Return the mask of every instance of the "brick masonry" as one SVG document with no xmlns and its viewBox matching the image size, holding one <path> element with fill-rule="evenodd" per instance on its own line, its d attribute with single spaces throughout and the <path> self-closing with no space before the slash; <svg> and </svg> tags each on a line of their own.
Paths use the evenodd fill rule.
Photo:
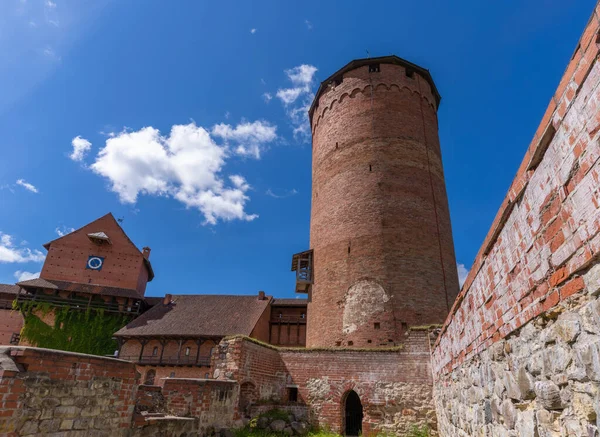
<svg viewBox="0 0 600 437">
<path fill-rule="evenodd" d="M 290 387 L 298 389 L 298 403 L 292 406 L 307 406 L 311 420 L 315 424 L 341 433 L 344 427 L 344 403 L 347 395 L 352 389 L 359 395 L 364 409 L 363 432 L 366 436 L 380 432 L 407 433 L 413 426 L 428 424 L 435 431 L 436 426 L 431 391 L 431 369 L 429 363 L 429 331 L 414 331 L 404 338 L 404 347 L 400 350 L 366 350 L 279 349 L 262 345 L 241 337 L 222 341 L 218 349 L 219 358 L 215 358 L 214 378 L 235 379 L 240 383 L 241 389 L 240 405 L 246 405 L 249 397 L 254 405 L 278 407 L 289 405 L 288 391 Z"/>
<path fill-rule="evenodd" d="M 369 65 L 364 65 L 344 73 L 342 81 L 318 96 L 318 106 L 312 117 L 313 150 L 311 228 L 311 247 L 314 251 L 314 283 L 308 309 L 307 346 L 348 346 L 375 347 L 399 344 L 408 326 L 443 322 L 458 291 L 458 280 L 438 133 L 436 99 L 428 81 L 418 73 L 408 74 L 403 66 L 381 63 L 379 72 L 369 72 Z"/>
<path fill-rule="evenodd" d="M 143 298 L 149 277 L 147 269 L 144 264 L 144 256 L 131 241 L 111 214 L 108 214 L 75 231 L 49 243 L 48 253 L 41 272 L 40 277 L 44 279 L 88 284 L 95 284 L 104 286 L 137 290 L 139 296 Z M 104 232 L 111 239 L 111 244 L 98 245 L 92 242 L 87 235 L 96 232 Z M 88 257 L 93 255 L 105 258 L 101 271 L 86 269 Z"/>
<path fill-rule="evenodd" d="M 600 290 L 600 136 L 600 66 L 597 61 L 600 23 L 597 6 L 581 38 L 479 254 L 443 328 L 433 352 L 432 362 L 435 378 L 435 395 L 441 434 L 447 436 L 495 435 L 522 436 L 598 436 L 600 373 L 600 326 L 598 294 Z"/>
</svg>

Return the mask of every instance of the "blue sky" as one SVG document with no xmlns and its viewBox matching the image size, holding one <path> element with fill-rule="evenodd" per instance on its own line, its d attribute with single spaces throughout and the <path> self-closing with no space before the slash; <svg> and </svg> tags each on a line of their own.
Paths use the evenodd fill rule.
<svg viewBox="0 0 600 437">
<path fill-rule="evenodd" d="M 430 69 L 442 97 L 438 118 L 457 258 L 467 268 L 471 265 L 596 3 L 592 0 L 444 1 L 334 2 L 312 1 L 216 1 L 2 0 L 0 8 L 0 282 L 11 283 L 40 271 L 45 251 L 41 245 L 110 211 L 124 220 L 122 226 L 139 247 L 149 245 L 156 275 L 146 294 L 183 293 L 253 294 L 260 289 L 277 296 L 293 296 L 294 276 L 289 271 L 291 254 L 309 248 L 311 151 L 304 110 L 319 82 L 354 58 L 395 54 Z"/>
</svg>

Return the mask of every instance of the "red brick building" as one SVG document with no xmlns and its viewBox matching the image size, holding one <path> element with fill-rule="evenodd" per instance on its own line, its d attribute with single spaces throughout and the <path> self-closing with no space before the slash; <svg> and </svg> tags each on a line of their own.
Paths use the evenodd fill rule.
<svg viewBox="0 0 600 437">
<path fill-rule="evenodd" d="M 147 385 L 163 385 L 172 378 L 214 379 L 237 384 L 240 396 L 237 411 L 252 415 L 265 406 L 303 410 L 314 423 L 344 434 L 407 433 L 414 425 L 435 427 L 430 360 L 430 328 L 419 325 L 442 324 L 459 290 L 437 124 L 437 109 L 441 99 L 427 70 L 395 56 L 352 61 L 321 84 L 309 113 L 313 136 L 313 184 L 310 249 L 292 257 L 292 270 L 296 272 L 296 291 L 308 294 L 308 299 L 274 299 L 263 292 L 253 296 L 193 295 L 167 295 L 161 299 L 144 297 L 146 285 L 154 276 L 147 249 L 137 250 L 111 213 L 45 246 L 49 252 L 39 279 L 21 282 L 17 302 L 44 302 L 56 306 L 68 305 L 81 310 L 89 308 L 136 316 L 115 333 L 120 358 L 134 362 Z M 51 316 L 43 322 L 54 324 Z"/>
</svg>

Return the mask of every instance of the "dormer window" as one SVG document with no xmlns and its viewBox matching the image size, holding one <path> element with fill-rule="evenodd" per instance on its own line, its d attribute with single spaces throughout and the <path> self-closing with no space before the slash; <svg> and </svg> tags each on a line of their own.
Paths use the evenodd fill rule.
<svg viewBox="0 0 600 437">
<path fill-rule="evenodd" d="M 94 233 L 87 234 L 87 235 L 90 240 L 96 244 L 100 245 L 107 244 L 111 244 L 111 242 L 108 236 L 103 232 L 96 232 Z"/>
</svg>

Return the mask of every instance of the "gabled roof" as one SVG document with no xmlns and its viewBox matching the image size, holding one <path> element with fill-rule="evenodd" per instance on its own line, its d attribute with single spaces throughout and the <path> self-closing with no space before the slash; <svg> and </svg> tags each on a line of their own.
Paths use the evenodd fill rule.
<svg viewBox="0 0 600 437">
<path fill-rule="evenodd" d="M 11 284 L 0 284 L 0 294 L 12 294 L 17 295 L 20 289 L 21 288 L 17 285 Z"/>
<path fill-rule="evenodd" d="M 94 223 L 107 218 L 112 219 L 118 226 L 122 233 L 130 244 L 138 250 L 142 256 L 143 256 L 143 252 L 139 250 L 126 233 L 122 228 L 118 222 L 110 212 L 109 213 L 91 222 L 68 234 L 66 234 L 43 245 L 45 249 L 49 250 L 51 245 L 56 242 L 62 239 L 67 237 L 72 234 L 80 231 L 84 228 L 94 224 Z M 147 268 L 148 272 L 148 283 L 155 277 L 152 266 L 149 260 L 145 257 L 143 257 L 145 267 Z M 100 230 L 89 235 L 102 234 L 108 238 L 105 233 Z"/>
<path fill-rule="evenodd" d="M 438 108 L 441 100 L 441 96 L 438 91 L 429 70 L 412 63 L 395 55 L 391 55 L 387 56 L 370 58 L 357 59 L 350 62 L 323 81 L 319 86 L 309 110 L 309 117 L 312 124 L 312 117 L 321 95 L 330 83 L 337 77 L 357 68 L 371 64 L 393 64 L 402 66 L 413 70 L 423 77 L 430 85 L 436 100 Z"/>
<path fill-rule="evenodd" d="M 138 299 L 142 299 L 136 290 L 130 289 L 104 286 L 63 281 L 49 280 L 38 278 L 29 280 L 20 282 L 17 285 L 25 289 L 32 288 L 41 288 L 76 292 L 107 296 L 124 297 Z"/>
<path fill-rule="evenodd" d="M 238 334 L 250 336 L 260 317 L 269 306 L 271 298 L 261 300 L 255 295 L 248 296 L 234 295 L 173 295 L 171 303 L 167 305 L 159 303 L 118 331 L 113 335 L 123 337 L 220 337 Z"/>
</svg>

